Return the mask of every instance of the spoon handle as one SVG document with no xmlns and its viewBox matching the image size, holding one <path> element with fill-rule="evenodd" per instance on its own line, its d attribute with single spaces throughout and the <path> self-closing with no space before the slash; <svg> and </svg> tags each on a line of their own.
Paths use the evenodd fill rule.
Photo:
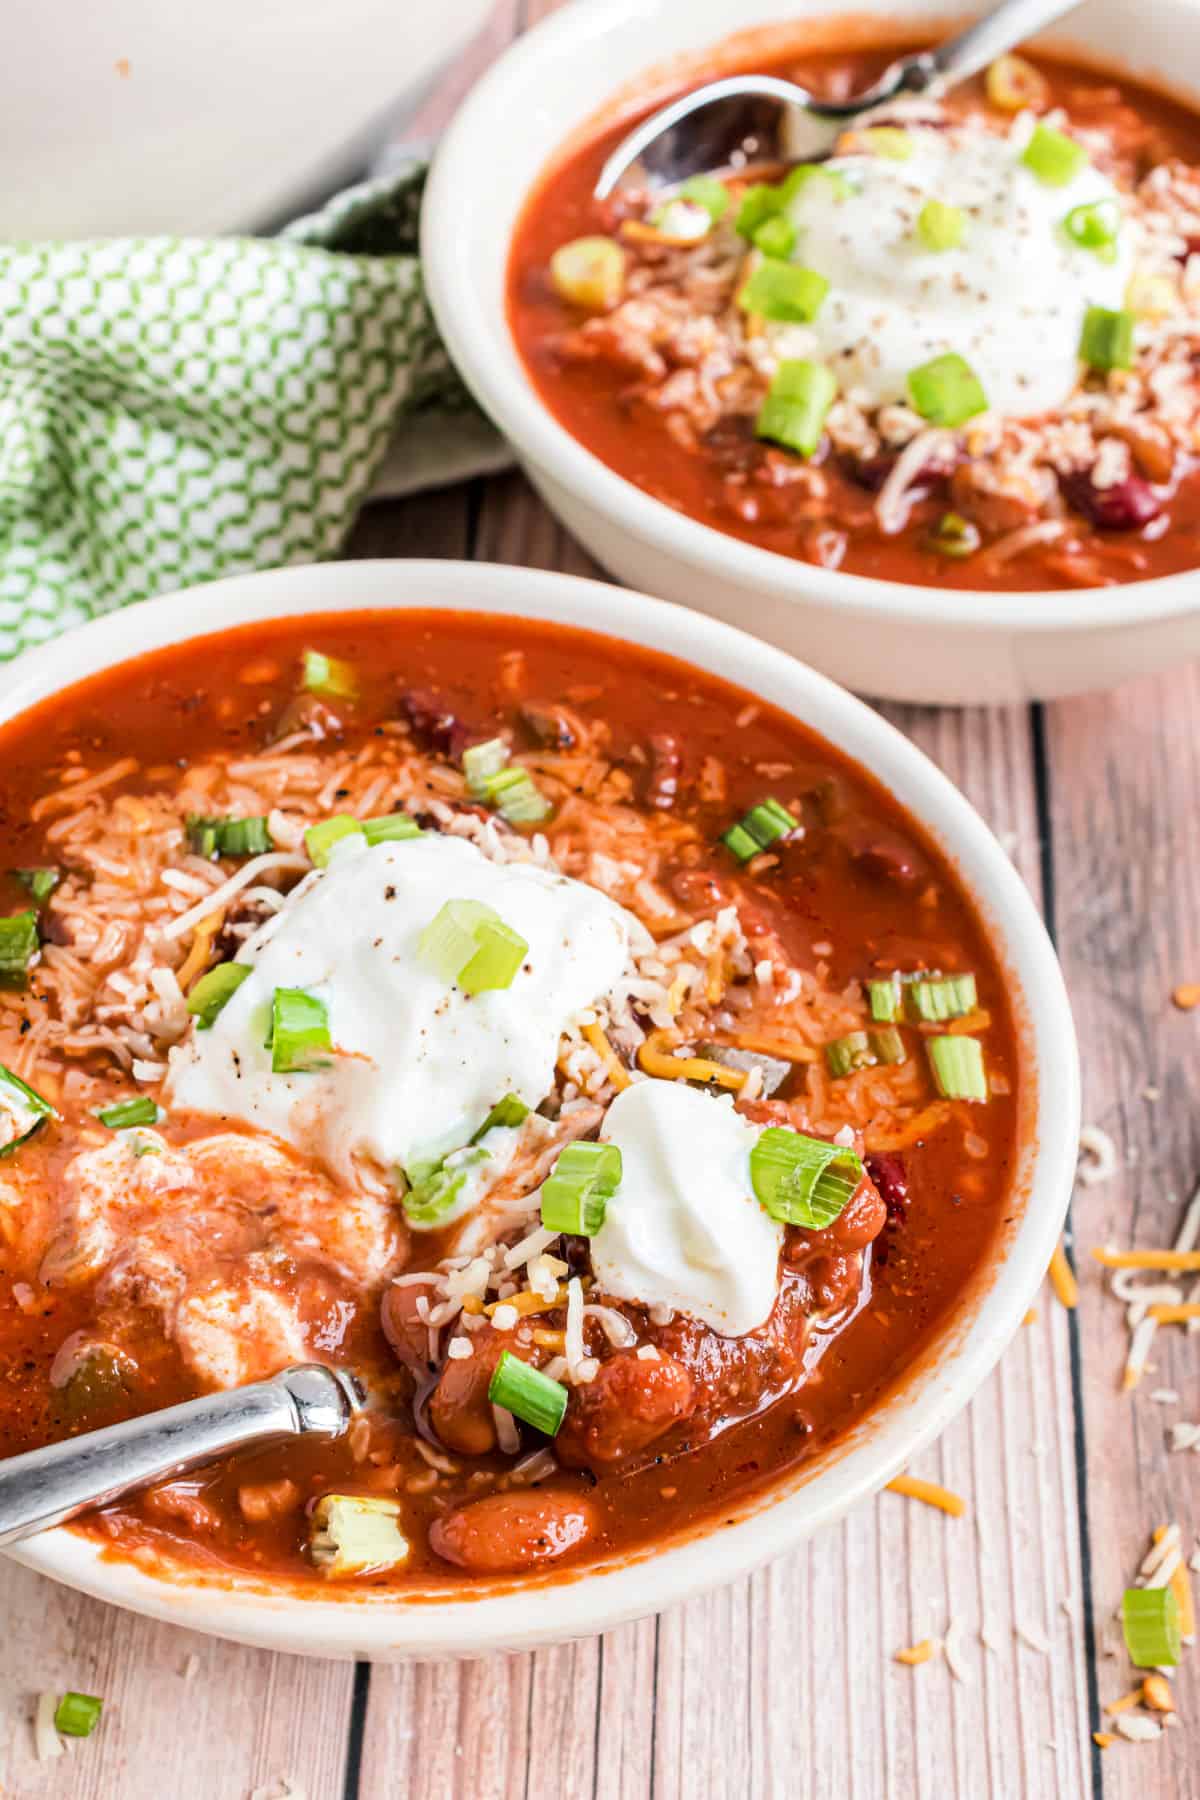
<svg viewBox="0 0 1200 1800">
<path fill-rule="evenodd" d="M 964 80 L 989 64 L 999 56 L 1076 7 L 1080 0 L 1004 0 L 1000 5 L 922 59 L 929 72 L 931 85 Z"/>
<path fill-rule="evenodd" d="M 108 1503 L 130 1491 L 239 1450 L 280 1439 L 315 1432 L 331 1436 L 342 1434 L 362 1399 L 350 1376 L 318 1365 L 296 1365 L 270 1380 L 207 1396 L 0 1461 L 0 1547 L 61 1524 L 84 1511 Z"/>
</svg>

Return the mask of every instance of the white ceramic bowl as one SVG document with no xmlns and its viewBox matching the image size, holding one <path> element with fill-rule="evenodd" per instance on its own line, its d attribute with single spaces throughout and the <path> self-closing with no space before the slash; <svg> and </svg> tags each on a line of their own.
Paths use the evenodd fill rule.
<svg viewBox="0 0 1200 1800">
<path fill-rule="evenodd" d="M 1033 593 L 959 593 L 833 572 L 763 550 L 702 525 L 649 496 L 606 467 L 552 418 L 527 378 L 505 322 L 505 269 L 514 223 L 541 170 L 571 133 L 652 65 L 712 46 L 735 31 L 774 22 L 828 19 L 842 10 L 831 0 L 577 0 L 510 48 L 468 97 L 439 148 L 423 211 L 423 252 L 434 311 L 451 354 L 480 402 L 512 442 L 532 482 L 577 538 L 620 579 L 753 630 L 860 691 L 909 701 L 1000 703 L 1099 689 L 1200 653 L 1200 572 L 1107 589 Z M 1169 71 L 1173 83 L 1200 94 L 1200 37 L 1195 0 L 1153 0 L 1139 9 L 1135 40 L 1127 0 L 1089 0 L 1070 20 L 1071 42 L 1143 75 Z M 961 12 L 954 0 L 910 0 L 903 19 L 938 25 Z M 881 31 L 897 29 L 891 0 L 861 0 L 853 15 L 879 15 Z"/>
<path fill-rule="evenodd" d="M 377 1597 L 301 1598 L 293 1591 L 208 1581 L 190 1567 L 173 1580 L 153 1578 L 129 1562 L 104 1558 L 94 1540 L 60 1529 L 14 1551 L 27 1565 L 101 1598 L 168 1621 L 258 1645 L 322 1655 L 400 1658 L 522 1649 L 612 1627 L 735 1577 L 790 1548 L 883 1485 L 962 1408 L 1003 1350 L 1044 1276 L 1070 1194 L 1078 1139 L 1078 1064 L 1071 1016 L 1057 962 L 1031 898 L 1002 848 L 950 782 L 894 728 L 826 679 L 741 632 L 661 602 L 574 577 L 480 564 L 398 561 L 301 568 L 219 582 L 97 621 L 20 659 L 0 680 L 0 721 L 129 656 L 245 623 L 308 613 L 427 606 L 544 618 L 605 632 L 688 660 L 777 704 L 876 774 L 945 849 L 976 899 L 1009 975 L 1024 1043 L 1029 1092 L 1027 1127 L 1016 1179 L 1027 1203 L 993 1267 L 903 1390 L 811 1469 L 738 1514 L 738 1522 L 582 1576 L 566 1572 L 534 1590 L 480 1585 L 474 1598 L 413 1604 Z"/>
</svg>

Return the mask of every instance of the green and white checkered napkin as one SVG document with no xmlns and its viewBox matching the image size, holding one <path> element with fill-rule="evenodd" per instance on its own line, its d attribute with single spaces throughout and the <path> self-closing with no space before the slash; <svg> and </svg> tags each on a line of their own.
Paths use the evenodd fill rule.
<svg viewBox="0 0 1200 1800">
<path fill-rule="evenodd" d="M 188 584 L 259 567 L 310 561 L 336 553 L 381 466 L 394 431 L 406 471 L 391 487 L 429 485 L 503 460 L 503 451 L 473 409 L 438 343 L 415 251 L 424 164 L 409 158 L 384 179 L 361 185 L 275 239 L 135 239 L 0 246 L 0 659 L 105 611 Z"/>
</svg>

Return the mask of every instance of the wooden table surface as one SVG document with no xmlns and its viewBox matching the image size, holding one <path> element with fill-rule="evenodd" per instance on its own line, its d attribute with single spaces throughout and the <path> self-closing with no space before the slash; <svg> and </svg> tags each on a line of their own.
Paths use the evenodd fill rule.
<svg viewBox="0 0 1200 1800">
<path fill-rule="evenodd" d="M 123 1614 L 5 1564 L 6 1626 L 0 1654 L 0 1794 L 74 1800 L 237 1800 L 285 1793 L 288 1780 L 310 1800 L 517 1800 L 761 1800 L 778 1795 L 855 1800 L 1200 1799 L 1200 1656 L 1186 1663 L 1175 1686 L 1185 1725 L 1151 1744 L 1092 1745 L 1102 1706 L 1127 1686 L 1125 1657 L 1106 1654 L 1111 1616 L 1156 1524 L 1177 1518 L 1190 1551 L 1200 1524 L 1200 1455 L 1167 1453 L 1168 1422 L 1200 1417 L 1200 1338 L 1160 1331 L 1153 1373 L 1132 1396 L 1119 1391 L 1125 1325 L 1087 1252 L 1102 1241 L 1168 1243 L 1200 1171 L 1200 1016 L 1171 1008 L 1171 988 L 1200 978 L 1200 665 L 1108 694 L 1034 708 L 952 711 L 887 706 L 883 710 L 958 783 L 1000 836 L 1044 910 L 1065 967 L 1082 1044 L 1086 1119 L 1112 1134 L 1121 1162 L 1114 1180 L 1077 1190 L 1072 1216 L 1082 1298 L 1069 1315 L 1049 1291 L 970 1407 L 913 1469 L 962 1493 L 969 1513 L 955 1520 L 886 1491 L 794 1554 L 743 1582 L 595 1640 L 508 1658 L 394 1667 L 325 1663 L 230 1646 Z M 476 558 L 599 574 L 514 474 L 366 511 L 348 549 L 352 556 Z M 72 1688 L 105 1696 L 103 1731 L 55 1763 L 35 1762 L 30 1722 L 34 1692 Z M 503 0 L 483 41 L 446 84 L 419 124 L 435 129 L 479 69 L 540 9 Z M 953 1618 L 965 1644 L 962 1681 L 941 1660 L 913 1670 L 892 1661 L 896 1647 L 943 1633 Z M 1176 1407 L 1151 1401 L 1159 1388 L 1178 1390 Z"/>
</svg>

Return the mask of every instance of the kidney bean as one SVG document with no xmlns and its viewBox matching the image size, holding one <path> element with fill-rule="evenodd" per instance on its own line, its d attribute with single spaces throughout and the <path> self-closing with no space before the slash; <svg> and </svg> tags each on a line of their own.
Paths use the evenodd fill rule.
<svg viewBox="0 0 1200 1800">
<path fill-rule="evenodd" d="M 849 478 L 869 492 L 879 493 L 899 458 L 900 451 L 888 449 L 863 459 L 847 458 L 842 465 Z M 946 481 L 960 458 L 956 451 L 952 457 L 931 457 L 917 473 L 907 489 L 908 499 L 914 503 L 927 497 Z"/>
<path fill-rule="evenodd" d="M 649 739 L 651 766 L 645 789 L 645 797 L 648 804 L 660 810 L 668 810 L 673 807 L 678 797 L 682 774 L 683 756 L 678 738 L 670 732 L 652 733 Z"/>
<path fill-rule="evenodd" d="M 581 1548 L 599 1527 L 596 1510 L 587 1499 L 566 1491 L 550 1489 L 497 1493 L 452 1510 L 433 1522 L 428 1539 L 436 1555 L 475 1574 L 514 1573 L 551 1563 Z"/>
<path fill-rule="evenodd" d="M 873 1153 L 865 1158 L 866 1168 L 883 1202 L 890 1223 L 901 1224 L 905 1221 L 909 1200 L 908 1181 L 904 1163 L 898 1156 L 888 1153 Z"/>
<path fill-rule="evenodd" d="M 422 747 L 452 758 L 458 758 L 472 735 L 470 728 L 459 718 L 440 695 L 430 689 L 410 689 L 400 695 L 400 709 L 410 726 L 416 740 Z"/>
<path fill-rule="evenodd" d="M 1059 478 L 1069 504 L 1100 529 L 1124 531 L 1141 529 L 1160 516 L 1165 505 L 1142 475 L 1131 474 L 1109 487 L 1096 487 L 1089 471 L 1078 471 Z"/>
<path fill-rule="evenodd" d="M 693 1380 L 683 1365 L 665 1354 L 654 1360 L 641 1360 L 632 1351 L 619 1353 L 603 1363 L 593 1382 L 574 1388 L 571 1403 L 555 1447 L 561 1461 L 570 1466 L 609 1466 L 641 1451 L 690 1414 L 694 1403 Z"/>
<path fill-rule="evenodd" d="M 846 845 L 852 859 L 862 872 L 876 878 L 889 880 L 906 887 L 912 886 L 927 873 L 925 860 L 910 841 L 890 828 L 867 821 L 837 827 L 837 833 Z"/>
</svg>

